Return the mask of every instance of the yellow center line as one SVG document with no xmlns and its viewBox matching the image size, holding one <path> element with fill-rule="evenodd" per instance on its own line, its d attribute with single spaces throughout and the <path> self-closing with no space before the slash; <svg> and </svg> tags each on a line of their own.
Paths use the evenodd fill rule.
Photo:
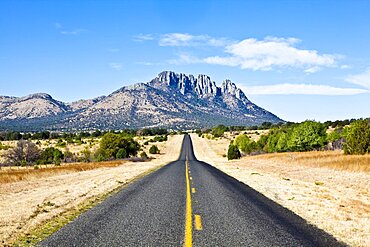
<svg viewBox="0 0 370 247">
<path fill-rule="evenodd" d="M 186 163 L 185 161 L 186 167 L 186 198 L 186 210 L 185 229 L 185 235 L 184 246 L 187 247 L 192 247 L 192 207 L 191 202 L 190 183 L 189 176 L 188 169 L 189 171 L 188 164 L 188 156 L 186 156 Z"/>
<path fill-rule="evenodd" d="M 194 188 L 192 188 L 192 193 L 196 193 L 196 189 Z"/>
<path fill-rule="evenodd" d="M 202 224 L 201 217 L 200 215 L 195 214 L 195 229 L 199 231 L 202 230 L 203 230 Z"/>
</svg>

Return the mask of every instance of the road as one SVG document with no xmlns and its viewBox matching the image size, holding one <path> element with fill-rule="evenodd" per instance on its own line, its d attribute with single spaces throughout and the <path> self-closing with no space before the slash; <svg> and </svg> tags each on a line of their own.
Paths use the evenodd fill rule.
<svg viewBox="0 0 370 247">
<path fill-rule="evenodd" d="M 301 218 L 290 211 L 275 203 L 254 190 L 206 163 L 197 160 L 194 154 L 190 137 L 185 135 L 179 159 L 122 189 L 121 191 L 85 213 L 40 243 L 44 246 L 184 246 L 188 247 L 193 246 L 343 246 L 338 242 L 328 234 L 308 224 Z"/>
</svg>

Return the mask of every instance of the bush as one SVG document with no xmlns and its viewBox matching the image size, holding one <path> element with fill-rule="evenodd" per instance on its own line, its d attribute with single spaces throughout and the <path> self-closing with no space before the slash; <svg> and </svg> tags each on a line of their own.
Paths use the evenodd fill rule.
<svg viewBox="0 0 370 247">
<path fill-rule="evenodd" d="M 146 151 L 145 153 L 144 151 L 140 153 L 140 158 L 144 159 L 148 159 L 148 154 L 147 156 Z"/>
<path fill-rule="evenodd" d="M 118 159 L 122 159 L 127 158 L 127 153 L 125 149 L 121 148 L 122 149 L 119 149 L 116 155 L 117 160 Z"/>
<path fill-rule="evenodd" d="M 80 161 L 83 162 L 89 162 L 93 159 L 92 158 L 91 152 L 86 146 L 85 149 L 80 152 L 81 156 L 80 157 Z"/>
<path fill-rule="evenodd" d="M 136 156 L 138 151 L 140 150 L 140 144 L 134 141 L 132 137 L 124 133 L 117 134 L 115 133 L 106 133 L 102 138 L 100 142 L 100 146 L 95 155 L 95 157 L 101 156 L 99 159 L 107 160 L 110 159 L 115 159 L 119 150 L 125 150 L 126 154 L 124 156 L 124 151 L 120 151 L 120 154 L 118 154 L 118 157 L 122 157 L 126 158 L 132 156 Z"/>
<path fill-rule="evenodd" d="M 149 150 L 149 153 L 152 154 L 159 154 L 160 152 L 160 151 L 156 145 L 152 145 Z"/>
<path fill-rule="evenodd" d="M 40 151 L 37 146 L 32 142 L 23 140 L 19 140 L 15 148 L 8 151 L 6 155 L 7 162 L 14 165 L 19 166 L 24 166 L 35 162 L 39 159 L 40 155 Z"/>
<path fill-rule="evenodd" d="M 247 154 L 249 154 L 257 150 L 258 148 L 257 143 L 249 138 L 247 135 L 243 134 L 237 136 L 234 142 L 234 146 L 235 144 L 238 148 L 240 150 L 244 153 Z"/>
<path fill-rule="evenodd" d="M 344 150 L 345 154 L 362 154 L 369 153 L 370 151 L 370 125 L 368 121 L 369 120 L 361 120 L 351 123 L 350 125 L 347 129 L 345 135 L 346 142 L 344 146 Z"/>
<path fill-rule="evenodd" d="M 39 164 L 50 164 L 55 163 L 53 164 L 60 165 L 61 163 L 61 161 L 64 157 L 63 153 L 60 150 L 53 147 L 48 147 L 42 151 L 40 158 L 37 162 Z"/>
<path fill-rule="evenodd" d="M 7 150 L 11 147 L 7 145 L 3 145 L 0 141 L 0 150 Z"/>
<path fill-rule="evenodd" d="M 75 162 L 77 161 L 77 157 L 71 152 L 70 153 L 69 149 L 66 149 L 64 153 L 64 157 L 63 161 L 67 163 Z"/>
<path fill-rule="evenodd" d="M 288 150 L 297 151 L 306 151 L 317 150 L 323 147 L 327 143 L 326 138 L 327 138 L 325 125 L 318 122 L 310 121 L 306 121 L 293 128 L 292 133 L 287 143 Z"/>
<path fill-rule="evenodd" d="M 62 139 L 58 139 L 57 143 L 56 144 L 57 147 L 66 147 L 66 141 L 65 143 Z"/>
<path fill-rule="evenodd" d="M 228 151 L 227 156 L 228 160 L 236 159 L 240 159 L 241 155 L 239 150 L 237 146 L 232 144 L 230 144 L 228 148 Z"/>
<path fill-rule="evenodd" d="M 223 136 L 224 132 L 229 130 L 229 128 L 223 125 L 219 125 L 217 126 L 213 128 L 212 127 L 212 132 L 211 132 L 213 136 L 217 138 Z"/>
<path fill-rule="evenodd" d="M 156 136 L 151 140 L 154 142 L 163 142 L 168 140 L 168 139 L 167 135 L 163 135 L 165 136 Z"/>
</svg>

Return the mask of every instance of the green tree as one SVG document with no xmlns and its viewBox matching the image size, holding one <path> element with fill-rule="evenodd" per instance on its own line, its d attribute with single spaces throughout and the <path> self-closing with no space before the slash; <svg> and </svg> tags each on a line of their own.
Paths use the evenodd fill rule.
<svg viewBox="0 0 370 247">
<path fill-rule="evenodd" d="M 219 125 L 215 127 L 213 127 L 211 132 L 214 137 L 219 137 L 223 136 L 224 132 L 229 130 L 228 127 L 227 127 L 223 125 Z"/>
<path fill-rule="evenodd" d="M 243 134 L 239 135 L 238 135 L 234 141 L 234 145 L 236 145 L 240 151 L 241 151 L 246 154 L 249 154 L 257 150 L 258 148 L 258 146 L 256 142 L 250 139 L 247 135 Z"/>
<path fill-rule="evenodd" d="M 344 146 L 344 152 L 347 154 L 362 154 L 369 153 L 370 151 L 370 125 L 368 120 L 359 120 L 359 121 L 352 122 L 348 128 L 344 128 L 347 130 L 345 136 L 346 142 Z"/>
<path fill-rule="evenodd" d="M 49 147 L 43 150 L 37 163 L 40 164 L 51 164 L 53 163 L 57 165 L 60 165 L 61 161 L 64 157 L 63 153 L 60 150 L 53 147 Z"/>
<path fill-rule="evenodd" d="M 100 142 L 100 145 L 96 155 L 95 156 L 99 155 L 99 156 L 104 158 L 104 160 L 117 158 L 117 154 L 120 149 L 125 149 L 126 153 L 125 157 L 136 156 L 136 155 L 140 148 L 140 144 L 133 140 L 131 136 L 124 133 L 116 134 L 118 133 L 113 133 L 109 132 L 104 135 L 103 136 Z"/>
<path fill-rule="evenodd" d="M 306 121 L 294 127 L 291 135 L 287 144 L 288 149 L 295 151 L 307 151 L 316 150 L 322 148 L 327 142 L 326 138 L 327 138 L 325 125 L 318 122 L 312 121 Z"/>
<path fill-rule="evenodd" d="M 342 135 L 338 129 L 337 129 L 333 131 L 328 134 L 327 138 L 328 142 L 334 142 L 340 140 L 342 137 Z"/>
<path fill-rule="evenodd" d="M 91 152 L 86 146 L 85 149 L 80 152 L 81 153 L 81 157 L 80 158 L 82 162 L 90 162 L 92 158 Z"/>
<path fill-rule="evenodd" d="M 145 159 L 145 160 L 148 159 L 148 154 L 147 156 L 146 151 L 145 153 L 144 151 L 140 153 L 140 158 Z"/>
<path fill-rule="evenodd" d="M 239 150 L 237 146 L 233 144 L 230 144 L 228 148 L 227 156 L 228 160 L 236 159 L 240 159 L 241 155 Z"/>
<path fill-rule="evenodd" d="M 149 153 L 152 154 L 159 154 L 160 152 L 159 148 L 155 145 L 152 145 L 149 150 Z"/>
<path fill-rule="evenodd" d="M 116 155 L 117 160 L 118 159 L 122 159 L 127 158 L 127 153 L 125 149 L 121 148 L 122 149 L 119 149 Z"/>
</svg>

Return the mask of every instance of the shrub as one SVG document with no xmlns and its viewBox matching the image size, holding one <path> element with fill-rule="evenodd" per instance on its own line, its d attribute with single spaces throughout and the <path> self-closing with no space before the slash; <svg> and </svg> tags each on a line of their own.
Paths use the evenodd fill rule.
<svg viewBox="0 0 370 247">
<path fill-rule="evenodd" d="M 0 141 L 0 150 L 7 150 L 11 147 L 7 145 L 3 145 Z"/>
<path fill-rule="evenodd" d="M 232 144 L 230 144 L 228 148 L 227 156 L 228 160 L 237 159 L 239 159 L 241 156 L 240 152 L 237 146 Z"/>
<path fill-rule="evenodd" d="M 138 151 L 140 150 L 140 144 L 135 141 L 134 141 L 132 137 L 128 135 L 123 133 L 119 134 L 111 133 L 106 133 L 102 138 L 100 142 L 100 146 L 95 155 L 95 157 L 99 156 L 105 160 L 109 159 L 113 159 L 117 158 L 117 154 L 121 149 L 125 150 L 126 154 L 125 153 L 124 158 L 126 158 L 132 156 L 136 156 Z M 121 157 L 123 151 L 120 151 L 119 157 Z"/>
<path fill-rule="evenodd" d="M 42 151 L 40 158 L 37 162 L 39 164 L 51 164 L 53 163 L 57 165 L 60 165 L 61 161 L 64 157 L 63 153 L 60 150 L 53 147 L 48 147 Z"/>
<path fill-rule="evenodd" d="M 122 149 L 119 149 L 116 155 L 117 160 L 118 159 L 122 159 L 127 158 L 127 153 L 125 149 L 121 148 Z"/>
<path fill-rule="evenodd" d="M 234 146 L 235 144 L 238 148 L 240 150 L 244 153 L 247 154 L 249 154 L 257 150 L 258 148 L 257 143 L 249 138 L 247 135 L 243 134 L 237 136 L 234 142 Z"/>
<path fill-rule="evenodd" d="M 154 142 L 163 142 L 168 140 L 168 139 L 167 135 L 163 135 L 165 136 L 156 136 L 151 140 Z"/>
<path fill-rule="evenodd" d="M 324 125 L 318 122 L 310 121 L 306 121 L 293 128 L 292 133 L 287 144 L 288 149 L 295 151 L 306 151 L 317 150 L 323 147 L 326 143 L 326 129 Z"/>
<path fill-rule="evenodd" d="M 77 160 L 77 158 L 71 151 L 70 153 L 69 149 L 66 149 L 64 153 L 64 157 L 63 161 L 67 163 L 74 162 L 78 161 Z"/>
<path fill-rule="evenodd" d="M 344 146 L 344 152 L 347 154 L 362 154 L 369 153 L 370 151 L 370 125 L 368 121 L 369 120 L 360 120 L 352 123 L 350 125 L 347 129 L 346 132 L 345 136 L 346 142 Z"/>
<path fill-rule="evenodd" d="M 146 151 L 145 153 L 144 151 L 140 153 L 140 158 L 144 159 L 148 159 L 148 154 L 147 156 Z"/>
<path fill-rule="evenodd" d="M 66 147 L 66 141 L 65 143 L 62 139 L 58 139 L 57 143 L 56 144 L 57 147 Z"/>
<path fill-rule="evenodd" d="M 159 154 L 160 152 L 160 151 L 156 145 L 152 145 L 149 150 L 149 153 L 152 154 Z"/>
<path fill-rule="evenodd" d="M 212 132 L 211 132 L 213 136 L 217 138 L 218 137 L 219 137 L 223 136 L 224 132 L 229 130 L 229 128 L 223 125 L 219 125 L 217 126 L 213 128 L 212 127 Z"/>
<path fill-rule="evenodd" d="M 23 140 L 19 140 L 15 148 L 8 151 L 6 155 L 7 162 L 18 166 L 24 166 L 35 162 L 39 159 L 40 153 L 40 151 L 37 146 L 32 142 Z"/>
</svg>

